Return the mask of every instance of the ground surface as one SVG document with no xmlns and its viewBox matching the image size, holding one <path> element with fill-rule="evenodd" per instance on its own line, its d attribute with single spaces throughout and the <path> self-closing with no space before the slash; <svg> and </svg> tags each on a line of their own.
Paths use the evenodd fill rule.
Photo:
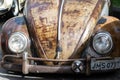
<svg viewBox="0 0 120 80">
<path fill-rule="evenodd" d="M 23 75 L 19 73 L 14 73 L 9 71 L 9 72 L 0 67 L 0 80 L 120 80 L 120 71 L 106 73 L 96 74 L 92 74 L 89 76 L 82 75 L 78 74 L 80 75 L 72 74 L 74 75 L 68 74 L 30 74 L 25 76 L 21 76 Z M 0 20 L 0 30 L 1 32 L 1 28 L 3 24 L 8 18 L 9 17 L 3 16 L 2 16 Z M 2 53 L 0 49 L 0 61 L 1 59 Z"/>
</svg>

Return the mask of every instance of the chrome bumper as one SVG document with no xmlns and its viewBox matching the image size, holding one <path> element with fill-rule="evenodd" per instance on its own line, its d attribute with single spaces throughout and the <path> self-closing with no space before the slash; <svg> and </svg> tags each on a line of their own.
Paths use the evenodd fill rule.
<svg viewBox="0 0 120 80">
<path fill-rule="evenodd" d="M 22 56 L 24 57 L 19 57 L 15 56 L 7 55 L 3 57 L 1 64 L 2 67 L 8 70 L 17 71 L 23 72 L 23 74 L 28 74 L 29 72 L 32 73 L 76 73 L 73 69 L 72 65 L 66 65 L 62 66 L 58 65 L 51 66 L 45 65 L 32 65 L 28 63 L 29 60 L 40 61 L 56 62 L 69 62 L 74 63 L 76 61 L 80 61 L 84 64 L 83 65 L 79 65 L 75 68 L 77 68 L 81 71 L 77 73 L 80 73 L 89 75 L 91 73 L 105 71 L 105 72 L 107 71 L 116 70 L 120 69 L 120 57 L 116 58 L 105 57 L 97 58 L 91 58 L 89 55 L 87 58 L 83 59 L 74 59 L 62 60 L 46 59 L 38 58 L 28 57 L 26 53 Z M 21 59 L 20 58 L 22 59 L 22 64 L 14 63 L 8 63 L 3 60 L 8 57 L 17 58 Z M 80 68 L 83 67 L 83 69 Z M 107 65 L 106 67 L 104 66 Z M 100 65 L 101 64 L 103 65 Z M 114 64 L 116 65 L 113 65 Z"/>
</svg>

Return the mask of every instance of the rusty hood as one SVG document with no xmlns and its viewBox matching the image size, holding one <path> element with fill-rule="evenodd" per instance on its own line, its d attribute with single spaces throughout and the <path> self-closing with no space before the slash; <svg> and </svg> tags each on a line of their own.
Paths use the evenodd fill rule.
<svg viewBox="0 0 120 80">
<path fill-rule="evenodd" d="M 85 44 L 91 35 L 95 27 L 103 6 L 104 2 L 104 0 L 27 0 L 26 4 L 25 15 L 26 18 L 28 22 L 29 27 L 28 25 L 29 32 L 37 50 L 38 55 L 43 58 L 53 59 L 57 58 L 62 59 L 75 58 L 80 57 L 81 52 L 84 47 Z"/>
</svg>

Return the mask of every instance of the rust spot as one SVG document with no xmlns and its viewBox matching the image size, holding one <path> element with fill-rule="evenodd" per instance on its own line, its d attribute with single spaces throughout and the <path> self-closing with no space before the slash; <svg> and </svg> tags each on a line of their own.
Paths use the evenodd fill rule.
<svg viewBox="0 0 120 80">
<path fill-rule="evenodd" d="M 95 18 L 93 19 L 97 19 L 99 14 L 101 13 L 101 9 L 102 9 L 105 2 L 106 1 L 99 0 L 98 1 L 94 10 L 93 9 L 93 14 L 90 16 Z"/>
</svg>

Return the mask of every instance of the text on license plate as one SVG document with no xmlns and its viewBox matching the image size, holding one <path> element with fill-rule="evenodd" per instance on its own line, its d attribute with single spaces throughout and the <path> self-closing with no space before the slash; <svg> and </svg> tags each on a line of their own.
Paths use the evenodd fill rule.
<svg viewBox="0 0 120 80">
<path fill-rule="evenodd" d="M 106 70 L 119 69 L 120 67 L 120 58 L 117 58 L 113 60 L 102 60 L 96 61 L 98 60 L 94 61 L 96 60 L 91 60 L 91 70 Z"/>
</svg>

